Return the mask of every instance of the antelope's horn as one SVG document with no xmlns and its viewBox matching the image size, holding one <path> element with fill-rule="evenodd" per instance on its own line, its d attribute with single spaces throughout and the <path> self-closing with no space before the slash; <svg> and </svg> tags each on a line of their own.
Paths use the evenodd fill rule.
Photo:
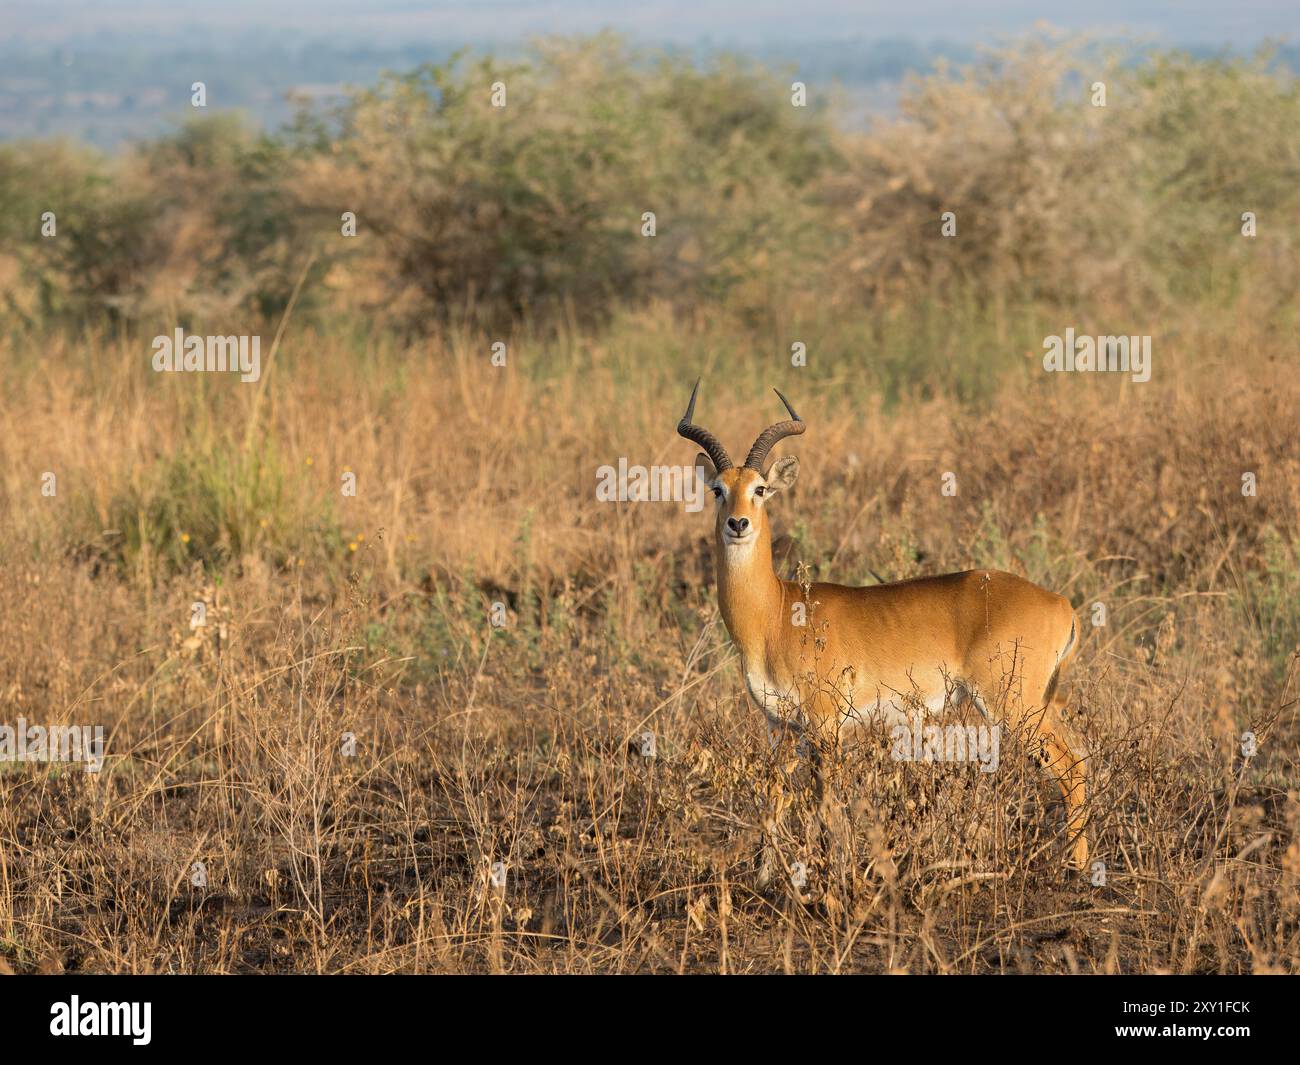
<svg viewBox="0 0 1300 1065">
<path fill-rule="evenodd" d="M 677 428 L 679 435 L 698 444 L 703 448 L 718 471 L 732 468 L 733 464 L 725 448 L 715 435 L 706 429 L 692 422 L 700 382 L 697 378 L 686 411 Z"/>
<path fill-rule="evenodd" d="M 774 389 L 791 416 L 791 420 L 778 422 L 763 431 L 754 442 L 745 461 L 744 467 L 762 473 L 762 467 L 772 447 L 781 440 L 787 437 L 802 434 L 806 429 L 806 423 L 798 416 L 785 396 L 779 390 Z"/>
</svg>

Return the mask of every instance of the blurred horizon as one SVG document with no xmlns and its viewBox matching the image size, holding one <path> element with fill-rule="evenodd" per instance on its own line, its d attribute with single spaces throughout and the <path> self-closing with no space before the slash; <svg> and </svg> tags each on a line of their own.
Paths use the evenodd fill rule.
<svg viewBox="0 0 1300 1065">
<path fill-rule="evenodd" d="M 1006 34 L 1020 34 L 1045 21 L 1066 30 L 1153 36 L 1165 45 L 1252 47 L 1264 38 L 1300 33 L 1300 7 L 1277 0 L 1250 0 L 1232 5 L 1189 4 L 1176 7 L 1165 3 L 1094 0 L 1083 13 L 1079 5 L 1057 0 L 1032 4 L 1017 0 L 994 0 L 954 11 L 952 4 L 921 0 L 906 5 L 842 0 L 808 0 L 795 8 L 769 0 L 707 4 L 660 0 L 617 11 L 595 2 L 545 2 L 541 0 L 490 0 L 426 3 L 398 0 L 363 3 L 352 0 L 232 0 L 217 7 L 192 0 L 124 5 L 83 0 L 18 0 L 8 5 L 7 25 L 0 25 L 0 42 L 109 43 L 117 33 L 138 44 L 142 29 L 157 37 L 200 30 L 210 35 L 272 29 L 353 34 L 357 43 L 409 43 L 414 33 L 435 41 L 519 42 L 535 34 L 588 34 L 608 27 L 651 42 L 695 43 L 713 36 L 746 47 L 773 41 L 835 40 L 845 36 L 947 38 L 968 44 Z"/>
<path fill-rule="evenodd" d="M 349 0 L 278 0 L 266 4 L 240 0 L 215 7 L 194 2 L 125 5 L 85 0 L 10 3 L 0 24 L 0 141 L 65 137 L 108 150 L 171 130 L 188 115 L 190 84 L 202 80 L 208 88 L 208 112 L 242 110 L 256 126 L 273 130 L 292 118 L 297 100 L 342 101 L 348 87 L 373 85 L 384 71 L 407 71 L 467 48 L 476 53 L 514 57 L 538 36 L 586 36 L 611 29 L 637 47 L 664 48 L 703 59 L 722 53 L 737 53 L 820 86 L 834 84 L 842 90 L 842 113 L 856 122 L 893 113 L 903 77 L 930 71 L 938 61 L 969 63 L 981 50 L 1047 27 L 1133 48 L 1178 48 L 1197 56 L 1248 54 L 1267 42 L 1278 44 L 1278 62 L 1300 70 L 1300 7 L 1261 0 L 1221 8 L 1205 5 L 1095 3 L 1085 11 L 1066 3 L 991 2 L 957 11 L 929 0 L 903 6 L 812 0 L 795 8 L 775 3 L 697 5 L 668 0 L 612 11 L 593 3 L 500 2 L 419 4 L 398 0 L 365 5 Z"/>
</svg>

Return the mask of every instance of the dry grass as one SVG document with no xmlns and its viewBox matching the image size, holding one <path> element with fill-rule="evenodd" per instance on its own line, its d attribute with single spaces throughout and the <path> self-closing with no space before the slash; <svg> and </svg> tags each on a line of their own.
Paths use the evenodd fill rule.
<svg viewBox="0 0 1300 1065">
<path fill-rule="evenodd" d="M 0 965 L 19 970 L 231 972 L 552 971 L 1293 972 L 1300 968 L 1300 741 L 1291 664 L 1300 625 L 1296 547 L 1300 475 L 1291 429 L 1300 388 L 1277 360 L 1286 348 L 1244 314 L 1226 337 L 1187 328 L 1150 385 L 1013 372 L 984 406 L 921 398 L 884 412 L 854 380 L 772 373 L 763 353 L 725 358 L 686 325 L 662 362 L 598 337 L 515 338 L 507 370 L 489 365 L 490 338 L 454 335 L 406 352 L 376 339 L 362 357 L 347 343 L 293 330 L 262 386 L 154 377 L 141 338 L 11 337 L 0 414 L 5 456 L 0 484 L 0 719 L 104 725 L 110 739 L 103 773 L 46 765 L 0 765 Z M 1104 886 L 1063 867 L 1061 810 L 1015 742 L 1005 744 L 999 772 L 893 762 L 882 739 L 846 753 L 827 825 L 817 825 L 804 791 L 773 831 L 765 830 L 774 757 L 742 687 L 710 585 L 706 518 L 667 504 L 607 505 L 594 501 L 595 467 L 607 461 L 687 461 L 693 452 L 672 433 L 693 371 L 707 376 L 701 416 L 728 441 L 744 441 L 774 413 L 763 389 L 777 383 L 809 421 L 802 483 L 776 511 L 787 561 L 849 583 L 985 564 L 1016 570 L 1069 596 L 1085 619 L 1086 640 L 1069 687 L 1097 782 L 1090 806 Z M 809 888 L 756 888 L 754 856 L 764 842 L 809 867 Z M 657 734 L 658 758 L 642 760 L 628 742 L 644 728 Z M 355 500 L 338 491 L 343 470 L 359 475 Z M 1241 496 L 1241 472 L 1258 473 L 1258 497 Z M 493 600 L 509 608 L 504 629 L 487 622 Z M 941 496 L 939 476 L 956 472 L 959 496 Z M 1109 610 L 1105 628 L 1086 626 L 1094 602 Z M 40 496 L 45 470 L 58 473 L 58 496 Z M 209 623 L 190 629 L 191 603 L 202 600 Z M 1245 729 L 1260 739 L 1254 759 L 1239 753 Z M 490 884 L 495 862 L 506 864 L 504 890 Z M 190 883 L 195 861 L 207 868 L 206 888 Z M 670 329 L 647 311 L 646 332 Z"/>
<path fill-rule="evenodd" d="M 0 723 L 103 725 L 109 738 L 105 768 L 0 762 L 0 970 L 142 971 L 1297 972 L 1300 968 L 1300 741 L 1294 669 L 1300 626 L 1300 457 L 1295 448 L 1297 82 L 1267 65 L 1155 56 L 1116 65 L 1068 42 L 1028 41 L 959 76 L 923 79 L 906 96 L 900 121 L 849 135 L 824 110 L 790 108 L 786 79 L 732 64 L 634 63 L 616 40 L 554 44 L 510 70 L 511 110 L 488 106 L 493 61 L 426 70 L 355 95 L 339 121 L 265 139 L 228 122 L 199 123 L 115 161 L 39 144 L 1 150 L 0 298 L 10 315 L 0 341 Z M 707 518 L 672 505 L 597 503 L 598 465 L 690 461 L 674 427 L 694 377 L 705 377 L 699 418 L 735 447 L 778 413 L 768 388 L 780 386 L 809 422 L 799 487 L 775 505 L 781 568 L 852 584 L 981 566 L 1012 570 L 1069 597 L 1086 623 L 1067 691 L 1091 763 L 1093 848 L 1105 878 L 1066 871 L 1061 808 L 1013 735 L 997 770 L 892 761 L 883 734 L 844 752 L 826 817 L 817 817 L 800 775 L 773 817 L 780 759 L 746 700 L 713 592 Z M 194 333 L 263 335 L 261 383 L 150 372 L 150 338 L 181 323 Z M 1041 337 L 1069 328 L 1154 336 L 1152 382 L 1040 372 Z M 765 848 L 807 868 L 808 884 L 759 886 L 755 857 Z M 30 219 L 57 212 L 59 239 L 37 237 Z M 1108 108 L 1092 108 L 1082 87 L 1104 76 Z M 359 211 L 358 238 L 339 234 L 340 211 Z M 637 232 L 649 208 L 663 226 L 653 242 Z M 297 291 L 281 350 L 268 342 Z M 653 761 L 632 744 L 645 729 L 657 737 Z M 944 210 L 958 215 L 956 239 L 938 233 Z M 807 344 L 808 367 L 790 367 L 792 343 Z"/>
</svg>

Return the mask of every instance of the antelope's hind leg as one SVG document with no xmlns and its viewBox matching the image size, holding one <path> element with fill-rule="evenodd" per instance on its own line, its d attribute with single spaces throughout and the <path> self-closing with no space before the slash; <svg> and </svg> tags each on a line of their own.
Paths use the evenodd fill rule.
<svg viewBox="0 0 1300 1065">
<path fill-rule="evenodd" d="M 1081 870 L 1086 868 L 1089 854 L 1085 806 L 1087 785 L 1085 765 L 1078 754 L 1081 745 L 1065 722 L 1065 701 L 1059 696 L 1055 696 L 1047 709 L 1041 726 L 1042 758 L 1045 769 L 1052 775 L 1061 791 L 1066 809 L 1066 822 L 1070 840 L 1070 865 Z"/>
</svg>

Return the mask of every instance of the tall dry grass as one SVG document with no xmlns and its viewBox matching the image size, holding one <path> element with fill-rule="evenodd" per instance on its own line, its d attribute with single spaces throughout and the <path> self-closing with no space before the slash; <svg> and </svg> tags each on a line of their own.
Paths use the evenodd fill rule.
<svg viewBox="0 0 1300 1065">
<path fill-rule="evenodd" d="M 898 122 L 850 135 L 825 111 L 790 108 L 787 79 L 732 63 L 657 62 L 603 39 L 546 46 L 516 66 L 461 61 L 392 79 L 276 137 L 205 122 L 111 160 L 48 144 L 0 148 L 0 302 L 0 723 L 102 724 L 109 735 L 105 769 L 0 762 L 0 967 L 24 971 L 1295 972 L 1300 961 L 1300 788 L 1293 666 L 1300 634 L 1295 356 L 1296 88 L 1266 61 L 1207 63 L 1154 55 L 1129 64 L 1051 41 L 1026 43 L 973 69 L 919 81 Z M 699 418 L 737 448 L 776 414 L 769 388 L 779 386 L 808 420 L 800 485 L 777 505 L 779 566 L 851 584 L 985 565 L 1016 571 L 1071 598 L 1085 635 L 1067 690 L 1092 770 L 1093 849 L 1106 875 L 1066 872 L 1061 811 L 1013 735 L 996 771 L 892 761 L 880 736 L 843 753 L 829 817 L 819 819 L 797 774 L 783 816 L 772 817 L 779 757 L 746 701 L 711 587 L 708 518 L 671 505 L 597 503 L 600 464 L 689 462 L 694 450 L 673 433 L 691 382 L 704 376 Z M 181 324 L 189 331 L 264 337 L 260 382 L 150 372 L 150 339 Z M 1042 337 L 1067 330 L 1153 335 L 1153 380 L 1042 373 Z M 808 884 L 760 886 L 756 858 L 765 850 L 808 868 Z M 517 110 L 493 111 L 482 88 L 500 75 Z M 37 239 L 28 222 L 55 208 L 62 236 Z M 655 243 L 637 234 L 642 211 L 661 213 Z M 358 238 L 340 237 L 339 212 L 358 209 Z M 1102 76 L 1109 106 L 1091 108 L 1085 86 Z M 643 760 L 633 740 L 649 729 L 658 756 Z M 938 217 L 956 211 L 958 238 L 941 237 Z M 1257 237 L 1240 234 L 1242 211 L 1258 213 Z"/>
<path fill-rule="evenodd" d="M 0 775 L 0 957 L 13 969 L 169 971 L 938 971 L 1293 971 L 1297 963 L 1297 728 L 1291 667 L 1299 633 L 1296 458 L 1288 426 L 1297 388 L 1265 338 L 1246 325 L 1215 352 L 1168 353 L 1152 383 L 1014 374 L 983 406 L 937 397 L 882 410 L 872 392 L 769 368 L 760 355 L 708 363 L 700 416 L 737 447 L 773 415 L 762 386 L 777 382 L 808 419 L 803 480 L 777 510 L 784 564 L 852 583 L 986 564 L 1016 570 L 1069 596 L 1085 620 L 1085 643 L 1069 689 L 1096 778 L 1090 809 L 1105 885 L 1065 871 L 1060 810 L 1012 736 L 998 772 L 892 762 L 884 743 L 846 752 L 830 825 L 820 827 L 802 790 L 776 830 L 766 830 L 775 757 L 741 687 L 710 584 L 707 518 L 670 505 L 596 503 L 595 468 L 604 461 L 685 462 L 694 452 L 673 433 L 687 387 L 686 369 L 520 334 L 505 369 L 490 365 L 490 337 L 449 336 L 439 347 L 375 345 L 362 375 L 348 343 L 293 331 L 260 386 L 156 379 L 139 338 L 6 350 L 0 663 L 7 717 L 107 726 L 107 768 L 6 765 Z M 758 890 L 753 860 L 764 843 L 810 868 L 809 887 Z M 645 763 L 628 742 L 646 728 L 657 734 L 658 758 Z M 342 471 L 357 473 L 358 497 L 340 495 Z M 207 603 L 207 625 L 190 628 L 192 602 Z M 58 495 L 40 496 L 44 470 L 57 472 Z M 958 474 L 958 496 L 940 494 L 942 472 Z M 508 606 L 504 629 L 487 620 L 493 601 Z M 1245 470 L 1258 474 L 1258 496 L 1240 494 Z M 1086 624 L 1097 602 L 1108 608 L 1105 628 Z M 1260 741 L 1255 758 L 1240 755 L 1245 730 Z M 506 864 L 504 890 L 490 882 L 494 862 Z M 205 889 L 190 883 L 195 861 L 208 871 Z"/>
</svg>

